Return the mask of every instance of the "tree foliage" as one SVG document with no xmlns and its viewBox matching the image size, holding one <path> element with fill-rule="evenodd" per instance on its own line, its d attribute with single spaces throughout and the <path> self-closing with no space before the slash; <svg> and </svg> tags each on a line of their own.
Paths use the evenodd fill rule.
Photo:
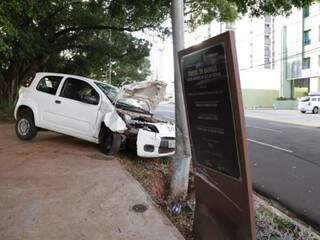
<svg viewBox="0 0 320 240">
<path fill-rule="evenodd" d="M 253 17 L 258 17 L 264 15 L 289 15 L 293 7 L 302 8 L 310 5 L 316 0 L 207 0 L 203 1 L 193 0 L 185 0 L 186 12 L 185 10 L 187 22 L 192 29 L 200 25 L 206 24 L 214 20 L 226 22 L 232 22 L 238 17 L 242 15 L 248 14 Z"/>
<path fill-rule="evenodd" d="M 0 98 L 12 100 L 19 84 L 22 80 L 37 71 L 41 70 L 80 74 L 87 76 L 93 75 L 102 76 L 111 62 L 115 81 L 120 82 L 120 76 L 130 80 L 134 77 L 138 80 L 143 80 L 148 72 L 145 68 L 149 52 L 150 44 L 146 41 L 133 36 L 132 33 L 146 28 L 150 28 L 162 32 L 166 31 L 160 25 L 166 19 L 169 13 L 169 1 L 157 0 L 138 0 L 134 1 L 114 0 L 32 0 L 25 1 L 18 0 L 0 1 Z M 126 69 L 126 74 L 122 71 Z"/>
<path fill-rule="evenodd" d="M 167 34 L 169 29 L 162 27 L 162 23 L 170 16 L 170 0 L 34 0 L 10 0 L 8 1 L 0 1 L 0 100 L 10 100 L 14 99 L 18 86 L 22 80 L 37 71 L 55 71 L 78 74 L 88 76 L 103 77 L 111 62 L 112 66 L 112 78 L 117 84 L 124 80 L 141 80 L 148 75 L 148 62 L 146 58 L 149 53 L 150 43 L 136 37 L 131 33 L 148 29 L 152 29 L 162 34 Z M 302 7 L 311 4 L 312 0 L 204 0 L 185 0 L 186 22 L 192 27 L 207 23 L 215 19 L 221 21 L 232 21 L 240 15 L 248 12 L 254 16 L 266 14 L 288 14 L 293 6 Z"/>
</svg>

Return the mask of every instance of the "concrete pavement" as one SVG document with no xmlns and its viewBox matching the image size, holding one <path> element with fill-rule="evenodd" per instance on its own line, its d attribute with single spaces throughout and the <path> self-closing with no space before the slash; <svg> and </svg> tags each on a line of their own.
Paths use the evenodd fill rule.
<svg viewBox="0 0 320 240">
<path fill-rule="evenodd" d="M 28 142 L 22 142 L 15 137 L 13 124 L 0 124 L 0 239 L 13 240 L 17 239 L 28 240 L 49 240 L 53 239 L 62 240 L 80 239 L 97 240 L 101 239 L 156 240 L 164 239 L 169 240 L 183 240 L 182 236 L 172 224 L 155 206 L 147 194 L 135 179 L 129 175 L 115 158 L 105 156 L 99 153 L 95 145 L 73 138 L 49 132 L 40 132 L 36 138 Z M 143 213 L 137 213 L 131 209 L 136 204 L 143 204 L 147 206 L 147 210 Z"/>
</svg>

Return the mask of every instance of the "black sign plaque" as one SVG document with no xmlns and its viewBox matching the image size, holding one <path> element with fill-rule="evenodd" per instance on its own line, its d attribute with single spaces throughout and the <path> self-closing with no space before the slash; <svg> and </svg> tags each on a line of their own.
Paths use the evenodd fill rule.
<svg viewBox="0 0 320 240">
<path fill-rule="evenodd" d="M 194 226 L 198 239 L 203 240 L 255 240 L 255 220 L 252 199 L 252 188 L 250 170 L 247 154 L 247 142 L 239 76 L 233 32 L 226 32 L 202 43 L 183 50 L 179 52 L 180 68 L 187 119 L 193 160 L 195 181 L 196 203 Z"/>
<path fill-rule="evenodd" d="M 194 149 L 198 163 L 227 175 L 239 179 L 240 175 L 238 152 L 235 136 L 235 128 L 231 104 L 229 83 L 228 79 L 227 62 L 225 52 L 225 47 L 223 43 L 218 44 L 186 55 L 181 58 L 182 78 L 184 81 L 185 96 L 188 109 L 192 114 L 189 115 L 190 134 L 195 141 L 193 141 Z"/>
</svg>

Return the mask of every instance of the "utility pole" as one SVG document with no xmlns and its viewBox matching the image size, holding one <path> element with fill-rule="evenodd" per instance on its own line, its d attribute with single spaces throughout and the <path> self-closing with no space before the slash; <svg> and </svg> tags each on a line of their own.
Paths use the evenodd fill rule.
<svg viewBox="0 0 320 240">
<path fill-rule="evenodd" d="M 174 158 L 173 163 L 173 175 L 171 181 L 170 189 L 171 199 L 176 200 L 179 198 L 183 198 L 186 196 L 188 187 L 189 179 L 189 174 L 191 158 L 191 154 L 187 123 L 185 111 L 185 106 L 183 97 L 183 93 L 179 68 L 179 61 L 177 53 L 184 48 L 184 4 L 183 0 L 171 0 L 171 16 L 173 35 L 173 43 L 174 65 L 174 76 L 175 98 L 175 106 L 176 128 L 176 149 Z"/>
</svg>

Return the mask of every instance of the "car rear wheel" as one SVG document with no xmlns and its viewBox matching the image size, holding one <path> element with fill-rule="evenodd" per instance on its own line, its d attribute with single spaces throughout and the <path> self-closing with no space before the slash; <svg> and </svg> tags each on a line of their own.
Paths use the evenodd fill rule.
<svg viewBox="0 0 320 240">
<path fill-rule="evenodd" d="M 29 140 L 35 137 L 37 133 L 37 128 L 35 125 L 33 116 L 29 115 L 24 115 L 20 117 L 16 123 L 16 128 L 15 126 L 17 138 L 18 137 L 22 140 Z"/>
<path fill-rule="evenodd" d="M 120 148 L 121 144 L 121 136 L 120 134 L 111 132 L 112 131 L 105 130 L 99 144 L 100 150 L 103 153 L 107 155 L 113 155 L 117 154 Z"/>
<path fill-rule="evenodd" d="M 318 107 L 314 107 L 313 112 L 313 114 L 318 114 L 319 110 Z"/>
</svg>

